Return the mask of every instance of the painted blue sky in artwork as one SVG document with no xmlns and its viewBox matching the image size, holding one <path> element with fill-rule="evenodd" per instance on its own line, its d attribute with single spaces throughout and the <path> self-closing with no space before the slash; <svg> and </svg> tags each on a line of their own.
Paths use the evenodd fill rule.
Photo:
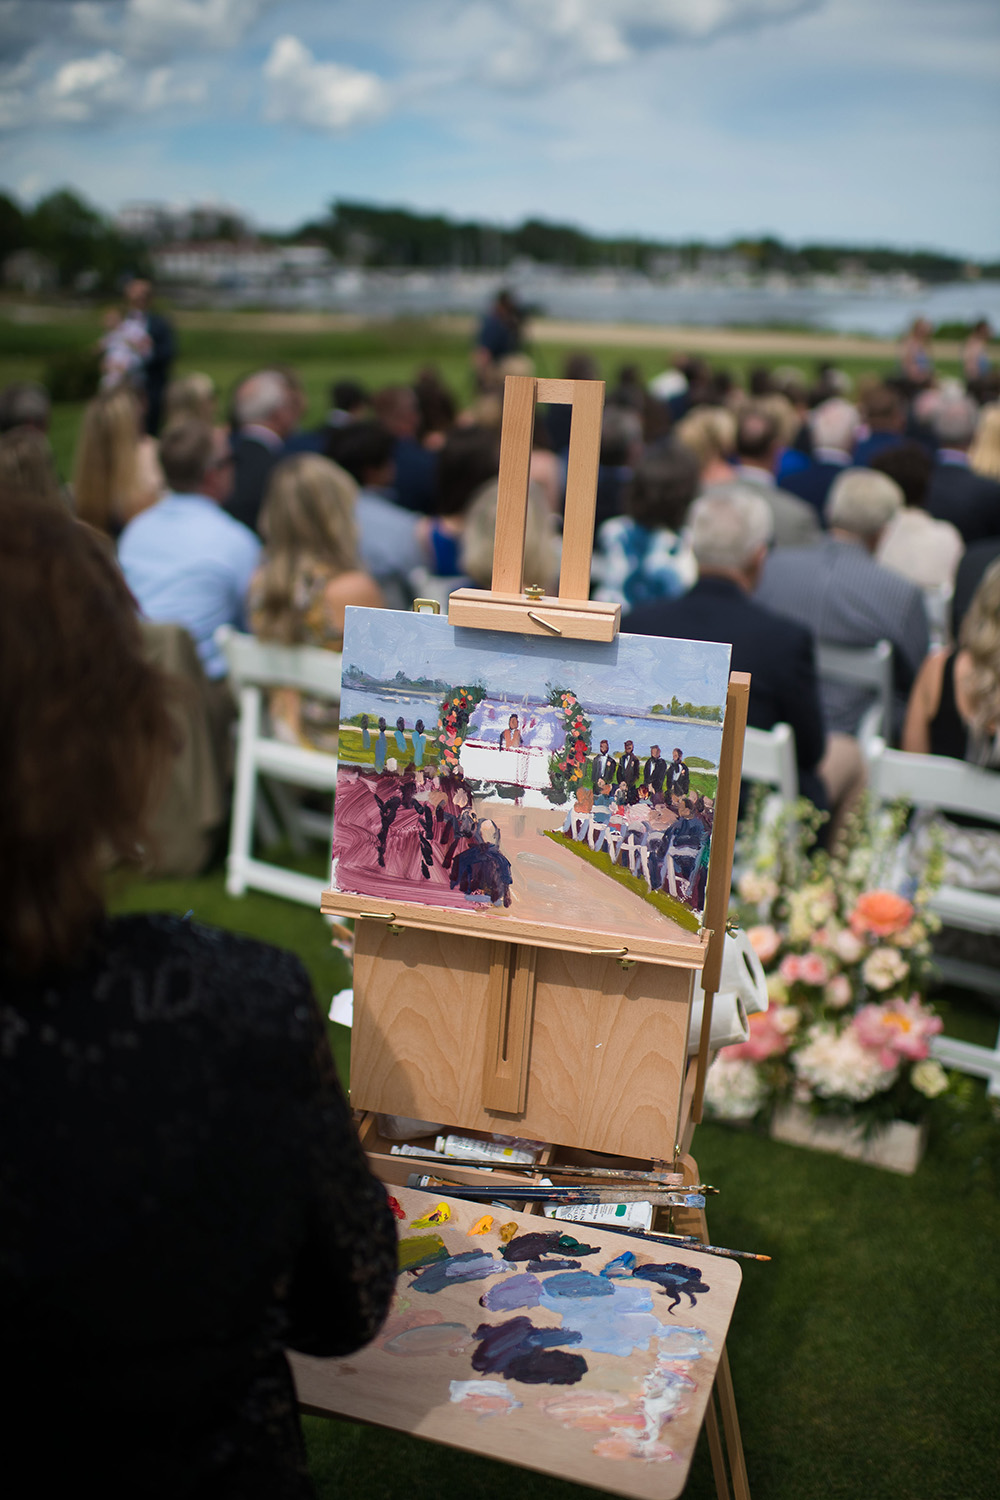
<svg viewBox="0 0 1000 1500">
<path fill-rule="evenodd" d="M 506 695 L 513 701 L 545 698 L 549 685 L 573 689 L 586 709 L 644 717 L 654 703 L 668 703 L 672 696 L 697 705 L 725 705 L 731 647 L 725 644 L 671 640 L 622 634 L 611 644 L 549 640 L 499 632 L 452 628 L 442 616 L 347 609 L 344 643 L 344 668 L 355 665 L 376 678 L 391 679 L 401 670 L 407 678 L 432 677 L 460 687 L 481 681 L 494 695 Z"/>
</svg>

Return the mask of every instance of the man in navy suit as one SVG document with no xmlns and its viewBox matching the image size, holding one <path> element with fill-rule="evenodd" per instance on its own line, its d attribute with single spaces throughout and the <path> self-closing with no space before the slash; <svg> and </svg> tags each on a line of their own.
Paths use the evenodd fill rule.
<svg viewBox="0 0 1000 1500">
<path fill-rule="evenodd" d="M 938 450 L 926 497 L 926 510 L 937 519 L 950 521 L 961 533 L 967 545 L 988 538 L 1000 536 L 1000 483 L 974 472 L 969 466 L 967 452 L 974 434 L 978 415 L 976 404 L 968 396 L 956 394 L 942 396 L 932 418 L 933 431 L 938 443 Z"/>
<path fill-rule="evenodd" d="M 857 408 L 841 398 L 832 397 L 815 408 L 809 417 L 812 446 L 812 456 L 804 467 L 784 477 L 782 481 L 784 488 L 810 504 L 821 518 L 830 487 L 841 472 L 850 465 L 853 445 L 859 422 Z"/>
<path fill-rule="evenodd" d="M 821 807 L 829 800 L 817 770 L 826 744 L 818 690 L 813 637 L 808 630 L 762 606 L 751 597 L 766 558 L 773 529 L 772 513 L 765 499 L 750 486 L 735 482 L 714 487 L 695 502 L 689 514 L 691 542 L 699 567 L 699 580 L 685 596 L 641 605 L 629 615 L 629 632 L 731 643 L 731 669 L 751 673 L 748 723 L 765 731 L 785 721 L 794 731 L 800 790 Z"/>
</svg>

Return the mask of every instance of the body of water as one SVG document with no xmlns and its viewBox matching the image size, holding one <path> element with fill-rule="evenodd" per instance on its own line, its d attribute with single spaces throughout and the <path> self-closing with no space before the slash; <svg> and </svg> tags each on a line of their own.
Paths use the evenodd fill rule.
<svg viewBox="0 0 1000 1500">
<path fill-rule="evenodd" d="M 369 317 L 428 316 L 439 314 L 481 314 L 500 284 L 512 287 L 520 300 L 545 316 L 582 321 L 717 326 L 789 326 L 890 338 L 899 337 L 919 314 L 934 323 L 971 322 L 983 316 L 1000 328 L 1000 281 L 963 281 L 926 288 L 907 276 L 874 277 L 855 283 L 826 278 L 802 284 L 779 276 L 761 282 L 737 276 L 716 282 L 691 276 L 662 281 L 630 273 L 579 273 L 519 267 L 505 275 L 455 272 L 386 272 L 343 270 L 324 273 L 304 282 L 261 291 L 260 287 L 229 290 L 216 300 L 234 305 L 262 299 L 275 306 L 350 312 Z"/>
</svg>

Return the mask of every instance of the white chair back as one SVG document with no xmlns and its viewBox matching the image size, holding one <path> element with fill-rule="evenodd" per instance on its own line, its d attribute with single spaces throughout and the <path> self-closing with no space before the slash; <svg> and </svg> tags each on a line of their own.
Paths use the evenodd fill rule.
<svg viewBox="0 0 1000 1500">
<path fill-rule="evenodd" d="M 793 731 L 787 723 L 779 723 L 769 731 L 747 728 L 745 735 L 741 779 L 760 783 L 775 788 L 783 801 L 794 802 L 798 795 L 798 780 Z"/>
<path fill-rule="evenodd" d="M 875 690 L 878 713 L 864 719 L 865 730 L 859 730 L 859 739 L 863 740 L 874 732 L 888 740 L 892 733 L 894 692 L 892 646 L 888 640 L 883 639 L 870 648 L 855 648 L 822 641 L 817 643 L 817 672 L 820 679 L 828 682 Z"/>
<path fill-rule="evenodd" d="M 988 770 L 951 758 L 894 751 L 877 741 L 869 757 L 869 777 L 872 794 L 884 803 L 903 799 L 916 807 L 961 814 L 1000 825 L 1000 772 Z M 930 906 L 946 926 L 974 932 L 1000 935 L 1000 895 L 963 887 L 943 884 L 931 897 Z M 942 1035 L 932 1039 L 932 1053 L 940 1062 L 988 1079 L 988 1093 L 1000 1098 L 1000 1034 L 992 1050 Z M 956 958 L 938 956 L 935 961 L 944 978 L 992 994 L 1000 994 L 1000 973 L 995 969 Z"/>
<path fill-rule="evenodd" d="M 330 847 L 332 843 L 332 817 L 300 810 L 285 788 L 289 785 L 331 792 L 335 790 L 338 756 L 280 740 L 271 733 L 263 699 L 265 688 L 288 687 L 338 705 L 341 694 L 342 655 L 316 647 L 272 645 L 224 626 L 216 632 L 216 640 L 227 660 L 230 680 L 240 702 L 226 890 L 236 896 L 251 888 L 277 894 L 318 909 L 322 892 L 329 882 L 269 862 L 253 854 L 255 828 L 276 825 L 261 794 L 261 779 L 266 780 L 273 801 L 284 820 L 294 847 L 303 848 L 302 831 L 320 834 Z"/>
</svg>

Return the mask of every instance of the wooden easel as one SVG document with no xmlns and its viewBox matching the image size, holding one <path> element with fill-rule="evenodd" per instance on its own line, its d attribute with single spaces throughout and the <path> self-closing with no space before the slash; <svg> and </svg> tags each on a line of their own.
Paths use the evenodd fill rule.
<svg viewBox="0 0 1000 1500">
<path fill-rule="evenodd" d="M 384 911 L 374 899 L 327 890 L 322 899 L 323 913 L 356 918 L 351 1095 L 354 1106 L 368 1112 L 361 1134 L 375 1169 L 387 1182 L 404 1182 L 403 1164 L 377 1135 L 375 1111 L 437 1121 L 462 1129 L 520 1135 L 569 1148 L 580 1165 L 594 1152 L 683 1169 L 694 1126 L 701 1116 L 713 1001 L 719 983 L 730 887 L 749 677 L 732 673 L 727 696 L 704 920 L 700 931 L 671 930 L 662 938 L 616 938 L 614 934 L 505 921 L 503 941 L 490 918 L 403 901 Z M 457 590 L 449 602 L 449 624 L 532 636 L 612 643 L 619 632 L 620 607 L 588 600 L 604 382 L 506 378 L 492 590 Z M 547 595 L 523 576 L 530 455 L 536 402 L 573 406 L 559 594 Z M 720 1500 L 728 1498 L 723 1451 L 727 1446 L 737 1500 L 749 1500 L 728 1364 L 723 1355 L 716 1384 L 726 1442 L 712 1413 L 706 1419 Z M 700 974 L 705 999 L 698 1057 L 687 1060 L 688 1019 L 695 978 Z M 448 1176 L 495 1187 L 501 1177 L 462 1167 Z"/>
</svg>

